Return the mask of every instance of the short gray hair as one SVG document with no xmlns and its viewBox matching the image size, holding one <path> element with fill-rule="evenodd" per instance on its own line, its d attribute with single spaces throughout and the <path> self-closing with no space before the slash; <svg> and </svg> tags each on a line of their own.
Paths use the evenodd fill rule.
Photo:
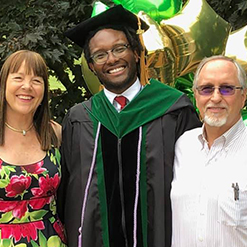
<svg viewBox="0 0 247 247">
<path fill-rule="evenodd" d="M 244 70 L 240 64 L 238 62 L 231 58 L 226 56 L 220 55 L 216 55 L 209 57 L 205 57 L 199 64 L 195 73 L 193 83 L 193 89 L 195 89 L 198 83 L 198 81 L 199 75 L 201 71 L 205 64 L 213 60 L 225 60 L 231 62 L 236 66 L 237 70 L 238 79 L 240 84 L 243 89 L 245 89 L 247 88 L 246 81 L 246 74 Z"/>
</svg>

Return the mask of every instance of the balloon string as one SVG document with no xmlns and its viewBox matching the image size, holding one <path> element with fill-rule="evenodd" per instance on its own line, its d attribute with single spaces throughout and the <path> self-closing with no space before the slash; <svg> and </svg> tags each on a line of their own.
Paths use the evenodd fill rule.
<svg viewBox="0 0 247 247">
<path fill-rule="evenodd" d="M 142 46 L 142 50 L 140 56 L 140 81 L 143 86 L 146 86 L 144 85 L 149 84 L 149 82 L 147 74 L 147 70 L 145 58 L 145 48 L 142 33 L 143 35 L 144 31 L 145 30 L 141 29 L 141 23 L 140 18 L 141 17 L 137 16 L 138 20 L 138 28 L 137 33 L 139 36 L 140 42 Z"/>
</svg>

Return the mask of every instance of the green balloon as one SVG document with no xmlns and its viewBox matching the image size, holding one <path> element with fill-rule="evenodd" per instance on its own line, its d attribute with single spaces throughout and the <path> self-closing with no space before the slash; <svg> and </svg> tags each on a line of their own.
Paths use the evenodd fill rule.
<svg viewBox="0 0 247 247">
<path fill-rule="evenodd" d="M 108 8 L 109 10 L 109 7 L 101 2 L 100 1 L 96 1 L 93 6 L 93 10 L 91 16 L 92 17 L 93 17 L 107 10 Z"/>
<path fill-rule="evenodd" d="M 146 13 L 153 19 L 159 23 L 160 21 L 164 19 L 168 19 L 178 12 L 182 7 L 182 0 L 111 0 L 116 4 L 121 4 L 123 7 L 127 9 L 133 13 L 137 14 L 141 11 L 143 11 Z"/>
</svg>

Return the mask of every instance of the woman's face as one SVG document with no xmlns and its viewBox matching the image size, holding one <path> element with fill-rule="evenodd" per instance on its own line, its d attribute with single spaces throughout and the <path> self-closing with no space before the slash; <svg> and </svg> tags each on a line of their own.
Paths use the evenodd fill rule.
<svg viewBox="0 0 247 247">
<path fill-rule="evenodd" d="M 10 73 L 7 78 L 6 85 L 6 89 L 5 96 L 7 104 L 7 113 L 33 116 L 38 107 L 41 103 L 44 95 L 44 91 L 45 87 L 43 78 L 39 76 L 35 76 L 33 73 L 29 74 L 26 73 L 25 60 L 21 66 L 19 70 L 15 73 Z"/>
</svg>

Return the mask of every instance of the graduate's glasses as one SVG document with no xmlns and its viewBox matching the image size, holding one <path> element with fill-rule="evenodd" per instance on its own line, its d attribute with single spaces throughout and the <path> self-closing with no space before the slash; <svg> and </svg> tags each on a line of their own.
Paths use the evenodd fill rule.
<svg viewBox="0 0 247 247">
<path fill-rule="evenodd" d="M 122 44 L 117 46 L 107 51 L 101 51 L 94 53 L 91 57 L 92 60 L 97 64 L 104 64 L 107 60 L 110 52 L 111 53 L 112 53 L 114 57 L 119 58 L 125 57 L 127 49 L 131 46 L 128 44 Z"/>
<path fill-rule="evenodd" d="M 236 89 L 238 89 L 242 90 L 243 88 L 244 87 L 229 85 L 223 85 L 218 87 L 207 85 L 203 86 L 199 86 L 195 88 L 198 90 L 199 94 L 204 96 L 208 96 L 212 95 L 215 89 L 218 89 L 221 95 L 224 96 L 229 96 L 234 94 Z"/>
</svg>

